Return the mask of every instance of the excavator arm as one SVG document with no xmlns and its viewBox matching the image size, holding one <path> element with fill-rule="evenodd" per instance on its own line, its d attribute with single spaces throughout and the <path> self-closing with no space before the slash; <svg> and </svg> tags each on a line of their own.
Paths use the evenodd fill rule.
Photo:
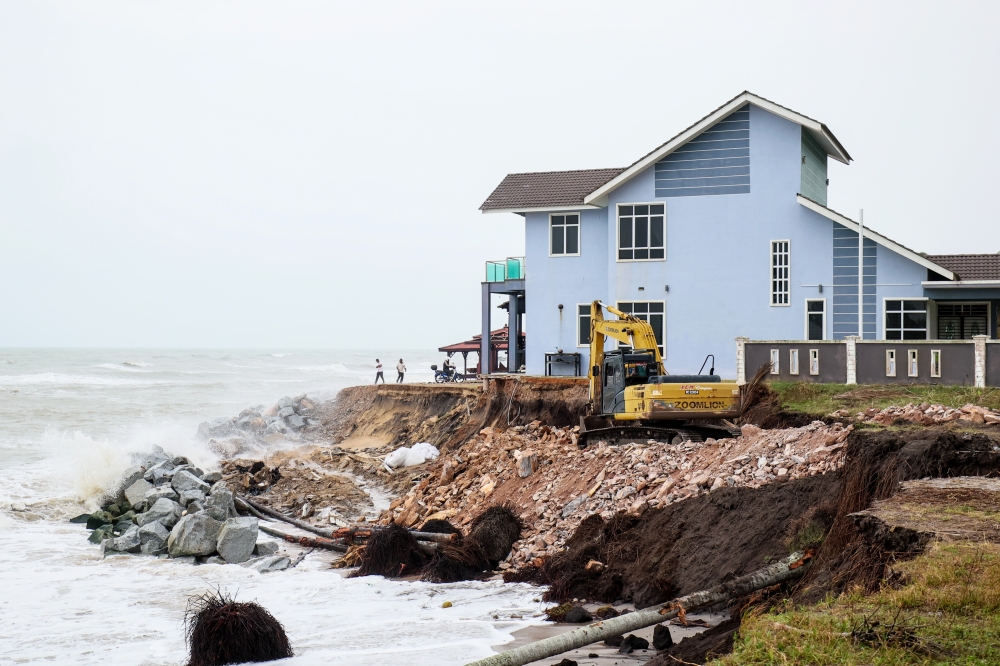
<svg viewBox="0 0 1000 666">
<path fill-rule="evenodd" d="M 592 414 L 600 411 L 597 405 L 601 392 L 601 374 L 603 365 L 605 340 L 608 337 L 630 345 L 635 350 L 652 352 L 661 373 L 666 374 L 654 331 L 649 323 L 623 311 L 596 300 L 591 303 L 591 330 L 589 382 L 589 406 Z M 603 309 L 619 318 L 616 320 L 604 320 Z"/>
</svg>

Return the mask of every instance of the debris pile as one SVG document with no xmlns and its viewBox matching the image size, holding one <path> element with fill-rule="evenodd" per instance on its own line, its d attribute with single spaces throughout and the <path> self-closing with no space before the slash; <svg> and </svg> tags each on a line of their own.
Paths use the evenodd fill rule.
<svg viewBox="0 0 1000 666">
<path fill-rule="evenodd" d="M 486 427 L 476 437 L 428 466 L 429 475 L 395 501 L 379 520 L 383 524 L 394 522 L 409 527 L 429 520 L 452 520 L 460 527 L 468 527 L 475 507 L 508 501 L 524 522 L 525 530 L 511 557 L 499 565 L 501 569 L 519 566 L 558 551 L 586 515 L 597 513 L 607 520 L 620 511 L 639 514 L 651 507 L 660 507 L 723 487 L 753 487 L 825 473 L 842 467 L 846 442 L 854 427 L 815 421 L 806 427 L 766 431 L 752 425 L 744 425 L 742 437 L 671 444 L 651 440 L 645 443 L 610 446 L 601 441 L 582 451 L 577 446 L 579 428 L 553 428 L 536 422 L 502 431 Z"/>
<path fill-rule="evenodd" d="M 290 563 L 287 557 L 277 555 L 277 542 L 258 542 L 258 518 L 237 516 L 232 492 L 218 472 L 207 473 L 191 464 L 187 458 L 170 456 L 157 446 L 154 452 L 126 471 L 112 492 L 108 493 L 100 511 L 75 517 L 70 522 L 84 523 L 92 532 L 88 540 L 100 545 L 103 556 L 119 553 L 142 554 L 216 564 L 239 563 L 264 572 L 285 569 Z"/>
<path fill-rule="evenodd" d="M 936 425 L 958 421 L 980 424 L 1000 424 L 1000 413 L 984 407 L 969 404 L 957 409 L 938 404 L 924 403 L 916 405 L 910 402 L 904 406 L 892 406 L 882 409 L 870 408 L 855 415 L 856 420 L 864 423 L 890 425 L 899 420 L 922 425 Z M 847 409 L 834 411 L 830 416 L 836 418 L 846 418 L 852 415 Z"/>
<path fill-rule="evenodd" d="M 266 408 L 262 405 L 245 409 L 236 417 L 214 419 L 213 421 L 200 423 L 197 430 L 197 436 L 204 441 L 209 442 L 219 455 L 233 455 L 245 449 L 248 442 L 267 441 L 273 436 L 279 439 L 295 438 L 306 429 L 321 426 L 320 420 L 314 417 L 315 404 L 307 398 L 306 394 L 294 397 L 283 397 L 275 404 Z"/>
</svg>

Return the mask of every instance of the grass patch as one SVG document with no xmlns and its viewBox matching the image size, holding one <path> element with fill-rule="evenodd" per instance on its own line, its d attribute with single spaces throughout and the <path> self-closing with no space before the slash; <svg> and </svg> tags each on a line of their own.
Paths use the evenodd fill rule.
<svg viewBox="0 0 1000 666">
<path fill-rule="evenodd" d="M 790 602 L 769 612 L 745 614 L 732 654 L 711 663 L 728 665 L 763 664 L 826 664 L 897 666 L 916 664 L 1000 664 L 1000 545 L 987 543 L 938 543 L 918 558 L 895 566 L 907 582 L 898 589 L 887 588 L 870 596 L 856 590 L 809 607 L 796 607 Z"/>
<path fill-rule="evenodd" d="M 843 408 L 855 413 L 873 407 L 881 409 L 890 406 L 900 406 L 910 403 L 919 404 L 924 402 L 958 408 L 970 403 L 992 409 L 1000 409 L 1000 389 L 930 385 L 909 385 L 903 386 L 881 385 L 852 386 L 837 384 L 820 384 L 789 382 L 772 382 L 768 385 L 778 393 L 782 405 L 786 410 L 821 416 Z"/>
</svg>

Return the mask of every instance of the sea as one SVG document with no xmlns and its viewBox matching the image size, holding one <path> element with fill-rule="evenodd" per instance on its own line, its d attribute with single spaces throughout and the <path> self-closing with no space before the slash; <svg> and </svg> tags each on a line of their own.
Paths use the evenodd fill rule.
<svg viewBox="0 0 1000 666">
<path fill-rule="evenodd" d="M 538 622 L 540 588 L 492 581 L 445 584 L 391 581 L 376 577 L 348 578 L 330 567 L 329 556 L 311 554 L 289 571 L 261 574 L 236 565 L 192 565 L 142 556 L 114 556 L 102 559 L 98 547 L 87 542 L 87 530 L 67 519 L 96 507 L 96 499 L 138 455 L 158 446 L 173 454 L 187 456 L 204 469 L 214 469 L 219 460 L 194 436 L 199 422 L 236 415 L 245 407 L 274 404 L 280 397 L 306 394 L 319 400 L 330 399 L 343 387 L 374 382 L 376 357 L 383 359 L 387 383 L 396 380 L 395 365 L 401 355 L 407 366 L 406 383 L 432 381 L 431 364 L 440 364 L 444 355 L 426 350 L 303 351 L 299 350 L 0 349 L 0 665 L 27 663 L 181 665 L 187 660 L 184 617 L 190 598 L 214 590 L 262 604 L 284 625 L 296 655 L 282 664 L 406 664 L 412 666 L 465 663 L 492 654 L 491 646 L 509 642 L 513 632 Z"/>
</svg>

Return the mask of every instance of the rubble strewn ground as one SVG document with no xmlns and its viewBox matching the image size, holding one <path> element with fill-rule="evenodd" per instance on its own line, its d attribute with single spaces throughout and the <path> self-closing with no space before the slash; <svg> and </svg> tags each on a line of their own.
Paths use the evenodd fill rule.
<svg viewBox="0 0 1000 666">
<path fill-rule="evenodd" d="M 854 426 L 816 422 L 801 428 L 767 431 L 748 424 L 739 438 L 672 444 L 654 441 L 616 446 L 599 442 L 584 450 L 577 448 L 578 428 L 552 428 L 536 422 L 502 431 L 487 427 L 469 442 L 429 465 L 430 475 L 394 503 L 379 521 L 415 526 L 429 519 L 445 518 L 462 528 L 476 508 L 495 503 L 512 502 L 525 522 L 525 534 L 505 568 L 523 565 L 559 551 L 584 517 L 595 512 L 608 521 L 617 511 L 638 514 L 723 487 L 756 487 L 836 470 L 842 465 L 845 443 Z"/>
<path fill-rule="evenodd" d="M 925 403 L 917 404 L 909 403 L 903 406 L 891 406 L 883 409 L 871 408 L 855 414 L 856 421 L 868 424 L 892 425 L 899 420 L 920 425 L 937 425 L 953 422 L 965 422 L 975 424 L 1000 424 L 1000 412 L 976 405 L 967 404 L 960 408 L 953 408 L 938 404 Z M 836 418 L 851 417 L 851 412 L 846 409 L 834 411 L 830 416 Z"/>
</svg>

